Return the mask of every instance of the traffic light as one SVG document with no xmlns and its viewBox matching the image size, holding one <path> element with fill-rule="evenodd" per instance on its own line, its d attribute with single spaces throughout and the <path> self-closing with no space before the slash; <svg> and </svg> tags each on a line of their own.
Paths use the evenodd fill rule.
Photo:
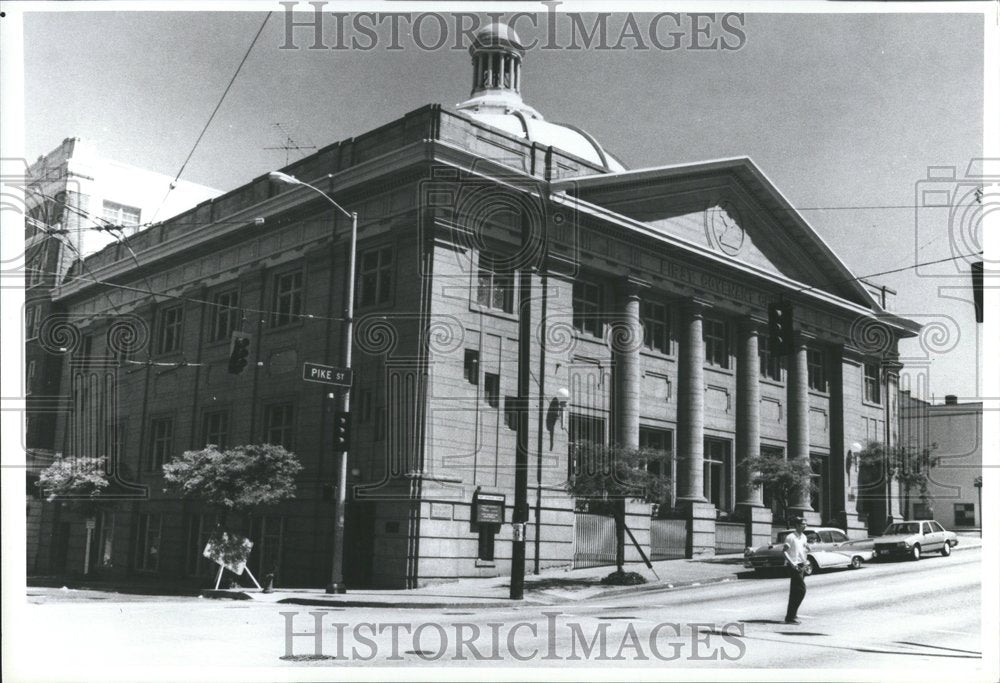
<svg viewBox="0 0 1000 683">
<path fill-rule="evenodd" d="M 793 315 L 791 302 L 781 300 L 781 302 L 769 305 L 769 331 L 770 353 L 777 355 L 789 355 L 793 353 L 794 349 Z"/>
<path fill-rule="evenodd" d="M 228 372 L 231 374 L 240 374 L 245 368 L 248 362 L 251 340 L 251 335 L 240 332 L 233 332 L 232 334 L 228 364 Z"/>
<path fill-rule="evenodd" d="M 348 450 L 350 439 L 350 412 L 338 412 L 334 414 L 333 443 L 333 450 L 336 452 L 343 452 Z"/>
</svg>

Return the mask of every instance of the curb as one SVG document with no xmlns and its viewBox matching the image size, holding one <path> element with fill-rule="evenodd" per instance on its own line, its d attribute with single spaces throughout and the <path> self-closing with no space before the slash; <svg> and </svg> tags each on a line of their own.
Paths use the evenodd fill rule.
<svg viewBox="0 0 1000 683">
<path fill-rule="evenodd" d="M 223 589 L 208 589 L 200 591 L 198 598 L 220 599 L 241 600 L 253 600 L 254 598 L 249 594 L 243 591 Z"/>
</svg>

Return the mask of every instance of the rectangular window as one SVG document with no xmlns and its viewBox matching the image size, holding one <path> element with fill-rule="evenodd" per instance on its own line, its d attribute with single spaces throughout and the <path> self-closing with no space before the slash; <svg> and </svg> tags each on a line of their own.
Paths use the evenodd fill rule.
<svg viewBox="0 0 1000 683">
<path fill-rule="evenodd" d="M 162 516 L 158 513 L 143 513 L 139 515 L 136 546 L 137 552 L 135 566 L 136 570 L 154 572 L 158 571 L 161 546 L 161 534 Z"/>
<path fill-rule="evenodd" d="M 779 508 L 779 503 L 770 487 L 766 484 L 762 486 L 762 498 L 765 507 L 769 508 L 774 516 L 774 524 L 784 523 L 779 517 L 782 511 Z M 769 458 L 784 459 L 785 456 L 783 447 L 760 445 L 760 457 Z"/>
<path fill-rule="evenodd" d="M 481 255 L 479 260 L 477 282 L 477 302 L 480 306 L 509 313 L 513 313 L 513 274 L 508 272 L 502 272 L 496 269 L 491 258 L 485 255 Z"/>
<path fill-rule="evenodd" d="M 605 426 L 604 419 L 599 417 L 593 417 L 572 413 L 569 417 L 569 442 L 571 445 L 581 443 L 592 443 L 602 445 L 605 443 Z"/>
<path fill-rule="evenodd" d="M 272 308 L 271 327 L 277 327 L 284 326 L 298 321 L 302 311 L 302 301 L 303 275 L 301 271 L 296 271 L 275 276 Z"/>
<path fill-rule="evenodd" d="M 241 315 L 239 307 L 239 293 L 236 289 L 216 294 L 213 299 L 213 305 L 211 340 L 217 341 L 229 338 L 232 332 L 238 329 Z"/>
<path fill-rule="evenodd" d="M 647 465 L 647 471 L 658 476 L 670 475 L 671 461 L 669 457 L 672 452 L 673 433 L 671 431 L 644 427 L 640 427 L 639 434 L 639 448 L 658 450 L 668 454 L 667 460 L 650 461 Z"/>
<path fill-rule="evenodd" d="M 864 397 L 866 401 L 877 404 L 881 404 L 881 390 L 879 365 L 874 363 L 864 363 Z"/>
<path fill-rule="evenodd" d="M 573 325 L 577 331 L 599 337 L 603 337 L 603 322 L 601 318 L 602 298 L 602 292 L 599 286 L 581 281 L 575 281 L 573 287 Z"/>
<path fill-rule="evenodd" d="M 136 226 L 140 224 L 141 210 L 138 208 L 129 206 L 109 201 L 104 201 L 102 217 L 107 222 L 117 226 Z"/>
<path fill-rule="evenodd" d="M 181 350 L 183 315 L 183 305 L 176 305 L 161 310 L 159 317 L 158 352 L 163 354 Z"/>
<path fill-rule="evenodd" d="M 219 411 L 205 412 L 203 420 L 203 445 L 213 444 L 221 448 L 226 448 L 228 440 L 229 416 L 228 411 L 223 410 Z"/>
<path fill-rule="evenodd" d="M 392 295 L 392 286 L 394 265 L 393 248 L 390 246 L 368 251 L 361 255 L 359 273 L 359 285 L 358 300 L 360 306 L 370 306 L 389 302 Z"/>
<path fill-rule="evenodd" d="M 102 568 L 109 568 L 113 566 L 113 549 L 115 530 L 116 517 L 114 511 L 100 511 L 99 527 L 100 531 L 97 547 L 97 556 L 96 561 L 98 566 Z"/>
<path fill-rule="evenodd" d="M 827 392 L 827 385 L 825 355 L 823 351 L 818 349 L 807 349 L 808 384 L 810 389 L 822 392 Z"/>
<path fill-rule="evenodd" d="M 263 577 L 272 572 L 277 575 L 280 571 L 282 555 L 283 535 L 283 517 L 279 515 L 266 515 L 255 518 L 255 545 L 252 552 L 256 557 L 256 568 L 258 575 Z"/>
<path fill-rule="evenodd" d="M 706 318 L 703 322 L 703 335 L 706 361 L 710 364 L 722 368 L 729 368 L 729 353 L 727 324 L 723 321 Z"/>
<path fill-rule="evenodd" d="M 825 519 L 829 513 L 830 492 L 828 488 L 830 482 L 829 469 L 829 457 L 819 454 L 811 454 L 810 461 L 812 469 L 811 480 L 811 503 L 813 510 L 821 514 L 821 518 Z"/>
<path fill-rule="evenodd" d="M 484 391 L 486 400 L 489 406 L 493 408 L 499 408 L 500 382 L 499 375 L 492 373 L 485 373 L 484 378 Z"/>
<path fill-rule="evenodd" d="M 726 440 L 706 438 L 704 442 L 704 467 L 703 494 L 708 501 L 714 504 L 717 509 L 727 511 L 731 510 L 732 493 L 731 491 L 732 485 L 730 469 L 730 442 Z"/>
<path fill-rule="evenodd" d="M 517 431 L 518 423 L 517 397 L 511 396 L 506 396 L 504 400 L 504 416 L 505 426 L 509 429 Z"/>
<path fill-rule="evenodd" d="M 466 349 L 464 357 L 464 366 L 463 373 L 464 379 L 473 385 L 479 385 L 479 352 L 475 350 Z"/>
<path fill-rule="evenodd" d="M 975 505 L 971 503 L 956 503 L 954 506 L 954 523 L 956 527 L 976 527 L 975 512 Z"/>
<path fill-rule="evenodd" d="M 36 338 L 38 336 L 40 325 L 41 312 L 38 306 L 33 305 L 26 307 L 25 313 L 25 338 L 28 340 Z"/>
<path fill-rule="evenodd" d="M 188 553 L 186 565 L 186 572 L 188 576 L 200 576 L 205 577 L 212 576 L 219 566 L 202 555 L 212 533 L 217 526 L 218 520 L 216 514 L 207 514 L 193 515 L 190 519 L 190 525 L 188 531 Z"/>
<path fill-rule="evenodd" d="M 782 381 L 782 373 L 783 363 L 781 357 L 770 352 L 770 338 L 766 335 L 760 335 L 758 338 L 758 350 L 760 362 L 760 377 L 778 382 Z"/>
<path fill-rule="evenodd" d="M 151 454 L 150 471 L 160 471 L 164 463 L 171 459 L 173 447 L 173 418 L 160 418 L 151 420 L 150 439 L 150 450 Z"/>
<path fill-rule="evenodd" d="M 643 328 L 644 347 L 652 351 L 669 355 L 671 349 L 669 332 L 670 328 L 667 307 L 661 304 L 644 300 L 641 304 L 641 321 Z"/>
<path fill-rule="evenodd" d="M 292 403 L 270 404 L 265 410 L 264 429 L 264 442 L 282 446 L 288 450 L 292 450 L 293 444 L 294 420 L 294 412 Z"/>
<path fill-rule="evenodd" d="M 33 360 L 28 362 L 26 371 L 25 384 L 25 395 L 31 395 L 33 391 L 33 387 L 36 373 L 36 361 Z"/>
</svg>

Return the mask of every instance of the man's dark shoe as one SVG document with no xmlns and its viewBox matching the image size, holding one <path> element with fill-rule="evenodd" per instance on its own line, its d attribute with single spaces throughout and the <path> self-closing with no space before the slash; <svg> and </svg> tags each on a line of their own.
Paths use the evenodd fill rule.
<svg viewBox="0 0 1000 683">
<path fill-rule="evenodd" d="M 799 620 L 795 619 L 786 618 L 784 621 L 785 624 L 792 624 L 797 625 L 801 623 Z"/>
</svg>

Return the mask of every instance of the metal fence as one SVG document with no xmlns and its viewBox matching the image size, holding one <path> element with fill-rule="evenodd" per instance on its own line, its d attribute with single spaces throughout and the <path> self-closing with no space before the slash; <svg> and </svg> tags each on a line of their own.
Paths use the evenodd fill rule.
<svg viewBox="0 0 1000 683">
<path fill-rule="evenodd" d="M 576 513 L 575 518 L 574 568 L 581 568 L 611 565 L 616 563 L 615 548 L 615 523 L 613 517 L 588 513 Z"/>
<path fill-rule="evenodd" d="M 746 528 L 743 523 L 721 522 L 717 522 L 715 533 L 715 550 L 717 554 L 736 553 L 743 552 L 746 546 Z"/>
<path fill-rule="evenodd" d="M 652 519 L 650 529 L 650 560 L 681 559 L 685 557 L 686 535 L 686 521 L 682 519 Z"/>
</svg>

